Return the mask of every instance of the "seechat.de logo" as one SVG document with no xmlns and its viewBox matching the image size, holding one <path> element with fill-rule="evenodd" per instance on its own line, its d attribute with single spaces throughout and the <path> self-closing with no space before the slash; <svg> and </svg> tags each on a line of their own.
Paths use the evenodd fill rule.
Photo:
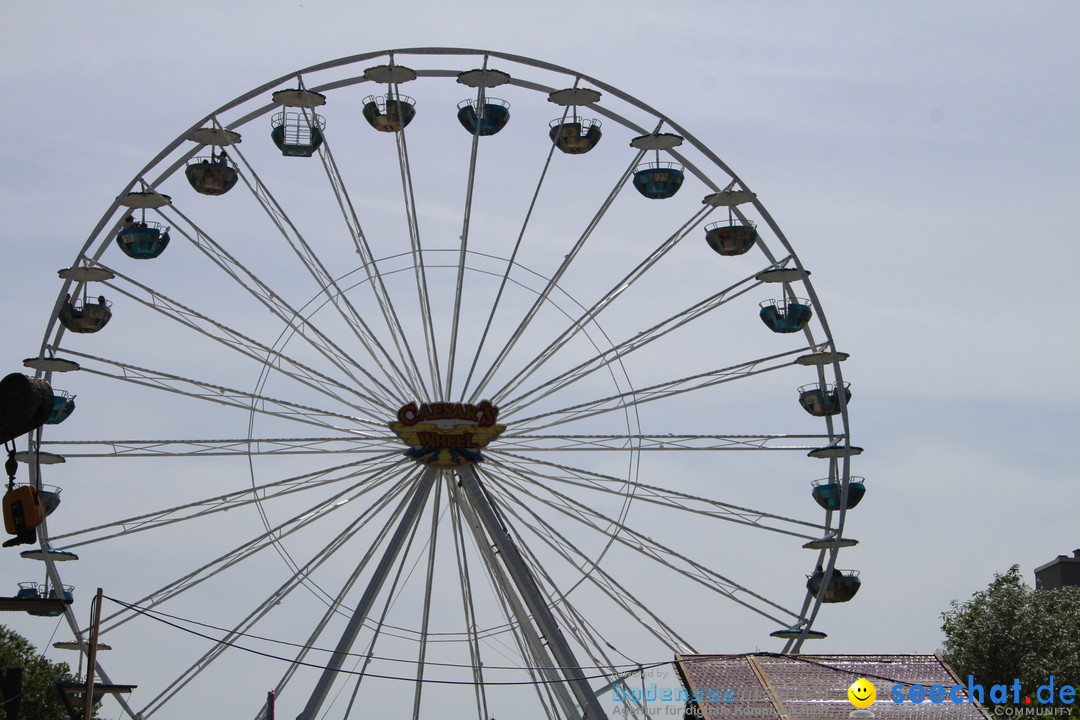
<svg viewBox="0 0 1080 720">
<path fill-rule="evenodd" d="M 1022 703 L 1029 705 L 1033 702 L 1031 697 L 1023 695 L 1020 680 L 1015 678 L 1011 685 L 998 684 L 992 685 L 987 692 L 981 684 L 974 683 L 974 676 L 969 675 L 967 686 L 955 684 L 948 688 L 936 684 L 928 688 L 918 684 L 907 686 L 897 684 L 892 686 L 890 698 L 893 703 L 899 704 L 904 702 L 940 704 L 947 701 L 958 704 L 969 702 L 983 703 L 987 701 L 995 705 L 1010 703 L 1018 705 Z M 1065 683 L 1055 687 L 1055 677 L 1050 675 L 1048 684 L 1038 686 L 1033 698 L 1040 704 L 1072 705 L 1076 698 L 1076 688 Z"/>
</svg>

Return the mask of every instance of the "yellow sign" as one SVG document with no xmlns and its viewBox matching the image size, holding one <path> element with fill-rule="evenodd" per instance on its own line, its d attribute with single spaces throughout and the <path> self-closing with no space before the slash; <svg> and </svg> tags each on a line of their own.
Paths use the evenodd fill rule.
<svg viewBox="0 0 1080 720">
<path fill-rule="evenodd" d="M 398 411 L 398 422 L 388 425 L 410 448 L 406 454 L 426 464 L 442 467 L 450 467 L 482 460 L 479 450 L 501 435 L 506 426 L 495 424 L 499 410 L 487 400 L 476 405 L 464 403 L 427 403 L 420 405 L 409 403 Z"/>
</svg>

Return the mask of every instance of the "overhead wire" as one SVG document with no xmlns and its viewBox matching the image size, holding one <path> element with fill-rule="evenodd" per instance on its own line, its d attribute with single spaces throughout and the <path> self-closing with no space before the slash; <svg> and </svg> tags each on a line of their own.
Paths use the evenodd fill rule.
<svg viewBox="0 0 1080 720">
<path fill-rule="evenodd" d="M 772 652 L 725 653 L 685 656 L 675 660 L 664 660 L 611 666 L 618 681 L 645 671 L 668 665 L 693 664 L 721 659 L 730 660 L 752 656 L 787 659 L 854 676 L 908 686 L 915 684 L 932 684 L 937 681 L 933 679 L 922 680 L 900 679 L 840 666 L 816 659 L 812 656 L 795 655 Z M 298 661 L 231 642 L 221 641 L 208 634 L 183 626 L 180 622 L 223 632 L 222 628 L 162 612 L 145 609 L 105 595 L 104 599 L 178 630 L 239 650 L 271 659 L 317 669 L 326 669 L 322 664 Z M 381 679 L 449 685 L 476 685 L 474 681 L 447 680 L 387 675 L 359 671 L 339 670 L 343 675 L 361 675 Z M 523 681 L 482 681 L 482 685 L 501 686 L 514 686 L 558 683 L 564 680 L 538 680 Z M 300 644 L 247 633 L 237 633 L 240 637 L 299 648 Z M 384 657 L 359 653 L 348 653 L 348 655 L 374 660 L 414 664 L 414 660 Z M 494 666 L 485 664 L 485 670 L 563 670 L 557 667 L 534 668 L 515 666 Z M 472 666 L 459 663 L 428 662 L 427 665 L 456 668 L 471 668 Z M 585 674 L 586 680 L 611 679 L 610 673 Z M 580 666 L 580 670 L 601 670 L 600 666 Z M 321 652 L 331 652 L 325 649 L 312 648 Z"/>
<path fill-rule="evenodd" d="M 221 632 L 228 632 L 224 629 L 196 621 L 136 606 L 106 595 L 104 599 L 108 600 L 136 613 L 173 628 L 219 644 L 266 658 L 317 669 L 325 669 L 325 665 L 294 660 L 283 656 L 240 645 L 233 641 L 225 641 L 181 624 L 185 623 Z M 240 637 L 293 647 L 301 647 L 301 644 L 239 632 L 234 634 Z M 539 683 L 562 682 L 561 680 L 545 681 L 485 681 L 484 685 L 533 685 Z M 515 666 L 498 666 L 484 665 L 486 670 L 564 670 L 558 667 L 530 668 Z M 417 682 L 416 677 L 410 677 L 365 673 L 368 677 L 411 682 Z M 473 681 L 425 679 L 420 682 L 455 685 L 475 685 Z M 669 664 L 674 661 L 661 661 L 652 663 L 626 665 L 635 672 L 638 668 L 649 669 Z M 412 664 L 416 661 L 352 653 L 348 656 L 368 657 L 388 662 L 402 662 Z M 473 666 L 458 663 L 430 662 L 432 666 L 465 668 Z M 586 675 L 584 679 L 608 679 L 608 673 L 598 673 L 593 675 Z M 356 675 L 361 673 L 355 671 L 339 670 L 341 674 Z M 312 648 L 321 652 L 332 652 L 326 649 Z M 601 669 L 588 667 L 580 669 Z"/>
</svg>

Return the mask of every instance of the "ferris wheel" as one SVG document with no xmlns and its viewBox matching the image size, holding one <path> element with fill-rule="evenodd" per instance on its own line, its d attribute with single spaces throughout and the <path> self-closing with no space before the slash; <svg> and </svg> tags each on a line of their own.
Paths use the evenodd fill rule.
<svg viewBox="0 0 1080 720">
<path fill-rule="evenodd" d="M 821 604 L 851 600 L 860 580 L 838 564 L 846 513 L 863 496 L 863 479 L 851 475 L 850 394 L 839 352 L 807 270 L 755 192 L 711 150 L 667 115 L 591 76 L 522 56 L 469 49 L 415 48 L 359 54 L 306 68 L 266 83 L 209 113 L 162 150 L 118 195 L 67 268 L 38 354 L 25 362 L 39 377 L 80 397 L 77 411 L 29 436 L 22 459 L 35 486 L 62 485 L 64 502 L 38 529 L 39 547 L 25 554 L 46 567 L 43 591 L 104 587 L 99 637 L 115 649 L 96 660 L 100 676 L 139 684 L 120 704 L 131 718 L 178 717 L 200 711 L 265 718 L 269 707 L 307 720 L 382 712 L 486 719 L 511 714 L 560 718 L 646 716 L 642 693 L 621 692 L 677 653 L 740 651 L 760 642 L 790 653 L 817 637 Z M 77 646 L 86 649 L 87 627 L 69 606 L 65 612 Z"/>
</svg>

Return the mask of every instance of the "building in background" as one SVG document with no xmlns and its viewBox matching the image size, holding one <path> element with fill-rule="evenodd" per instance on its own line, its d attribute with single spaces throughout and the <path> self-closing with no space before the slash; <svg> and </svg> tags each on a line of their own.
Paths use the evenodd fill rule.
<svg viewBox="0 0 1080 720">
<path fill-rule="evenodd" d="M 1080 549 L 1075 549 L 1072 558 L 1062 554 L 1053 560 L 1035 569 L 1035 586 L 1037 590 L 1059 588 L 1065 586 L 1080 586 Z"/>
</svg>

